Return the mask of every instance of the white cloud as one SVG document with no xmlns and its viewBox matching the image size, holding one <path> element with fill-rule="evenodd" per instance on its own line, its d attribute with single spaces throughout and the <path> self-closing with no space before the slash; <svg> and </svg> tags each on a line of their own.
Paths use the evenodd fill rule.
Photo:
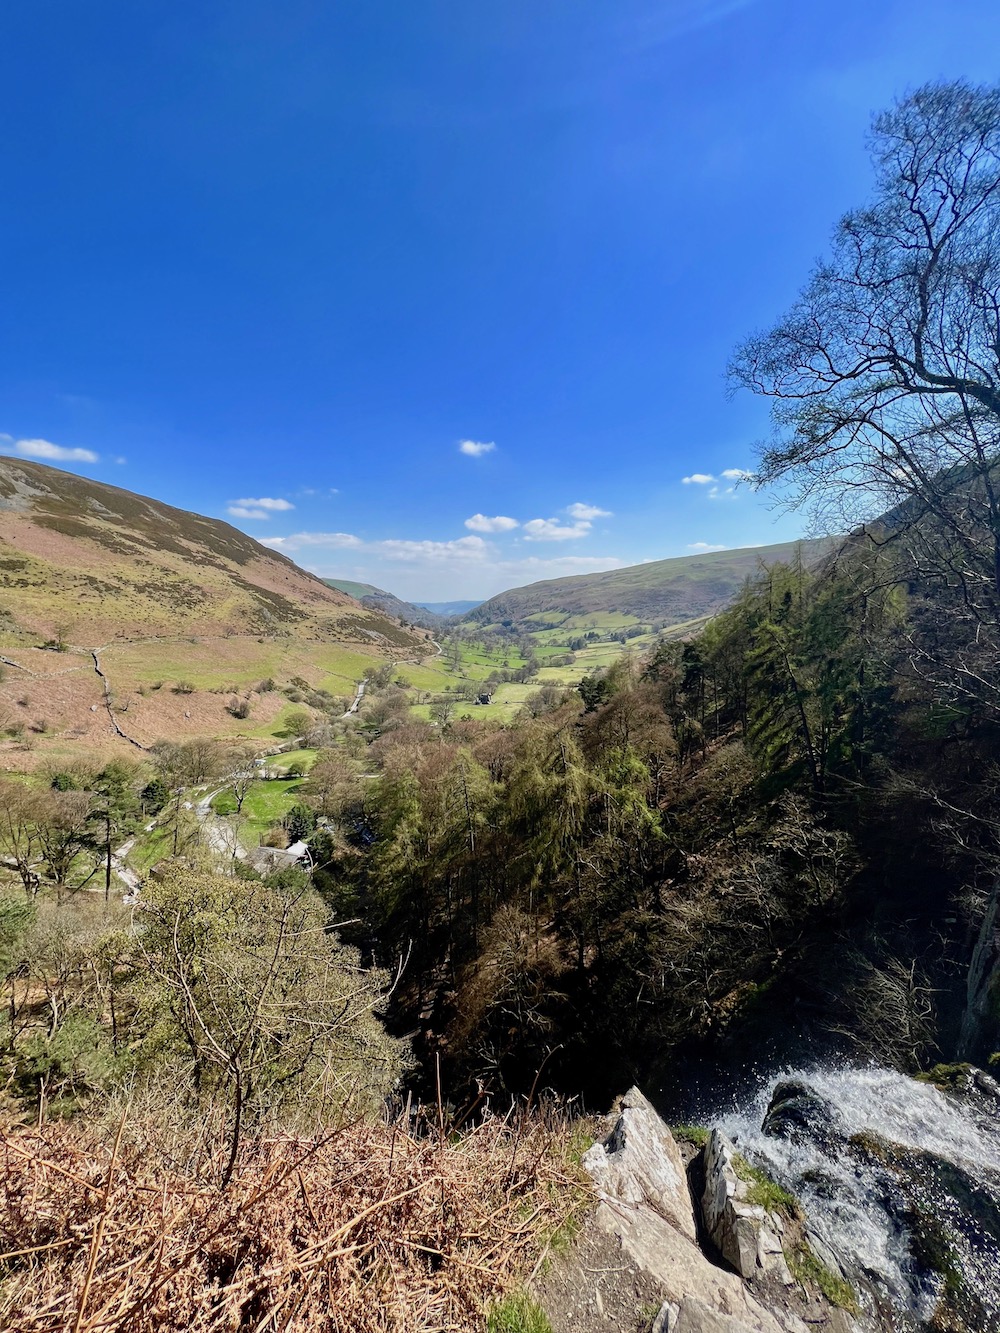
<svg viewBox="0 0 1000 1333">
<path fill-rule="evenodd" d="M 266 497 L 259 498 L 244 498 L 231 501 L 227 508 L 227 512 L 230 516 L 245 520 L 266 520 L 275 512 L 284 512 L 292 510 L 296 507 L 286 499 Z"/>
<path fill-rule="evenodd" d="M 736 488 L 735 484 L 724 488 L 721 483 L 725 482 L 738 483 L 750 479 L 754 473 L 742 468 L 727 468 L 722 470 L 718 477 L 712 474 L 702 473 L 693 473 L 682 478 L 683 484 L 688 485 L 710 486 L 708 493 L 709 498 L 716 499 L 734 495 Z"/>
<path fill-rule="evenodd" d="M 591 523 L 587 521 L 578 521 L 571 525 L 561 524 L 559 520 L 554 518 L 546 519 L 537 518 L 527 522 L 522 526 L 527 541 L 559 541 L 577 539 L 587 536 L 591 529 Z"/>
<path fill-rule="evenodd" d="M 480 536 L 467 536 L 449 541 L 389 539 L 369 542 L 349 533 L 299 532 L 283 537 L 266 538 L 263 543 L 289 553 L 311 548 L 363 551 L 377 557 L 394 561 L 401 560 L 435 561 L 448 560 L 483 560 L 494 549 Z"/>
<path fill-rule="evenodd" d="M 494 533 L 511 531 L 520 525 L 516 519 L 505 516 L 499 516 L 489 517 L 480 513 L 478 513 L 465 520 L 464 526 L 472 531 L 482 533 Z"/>
<path fill-rule="evenodd" d="M 526 582 L 560 577 L 587 572 L 596 572 L 623 567 L 626 562 L 615 556 L 563 556 L 548 559 L 533 557 L 515 561 L 499 562 L 495 568 L 501 573 L 505 573 L 507 577 L 498 591 Z"/>
<path fill-rule="evenodd" d="M 250 507 L 275 512 L 283 512 L 292 510 L 296 507 L 286 499 L 266 497 L 260 498 L 243 498 L 232 501 L 233 506 Z"/>
<path fill-rule="evenodd" d="M 395 539 L 368 541 L 347 533 L 300 532 L 265 539 L 263 544 L 299 559 L 321 577 L 340 576 L 377 584 L 409 599 L 439 599 L 461 597 L 487 597 L 506 588 L 545 579 L 623 567 L 626 562 L 615 556 L 568 556 L 501 559 L 497 546 L 482 536 L 470 534 L 448 541 Z"/>
<path fill-rule="evenodd" d="M 725 545 L 719 544 L 712 544 L 699 541 L 688 545 L 686 549 L 695 553 L 707 553 L 720 551 L 728 549 Z"/>
<path fill-rule="evenodd" d="M 611 512 L 590 504 L 575 502 L 561 511 L 575 520 L 569 525 L 556 518 L 543 519 L 537 518 L 527 522 L 522 526 L 527 541 L 559 541 L 580 539 L 587 536 L 591 532 L 593 520 L 599 517 L 611 517 Z"/>
<path fill-rule="evenodd" d="M 611 517 L 611 512 L 592 505 L 577 502 L 568 506 L 565 512 L 575 519 L 589 523 L 593 520 L 600 517 Z"/>
<path fill-rule="evenodd" d="M 15 439 L 7 434 L 0 434 L 0 447 L 11 450 L 17 454 L 24 457 L 49 461 L 58 461 L 95 463 L 99 461 L 99 455 L 95 452 L 85 448 L 61 446 L 43 439 Z"/>
<path fill-rule="evenodd" d="M 459 442 L 458 447 L 460 452 L 465 455 L 473 457 L 480 457 L 495 450 L 496 446 L 494 442 L 482 442 L 469 439 L 464 439 Z"/>
<path fill-rule="evenodd" d="M 453 560 L 474 561 L 484 560 L 492 549 L 481 537 L 471 536 L 448 541 L 390 539 L 371 544 L 371 549 L 392 560 L 423 560 L 436 562 Z"/>
<path fill-rule="evenodd" d="M 299 532 L 288 536 L 263 539 L 263 544 L 271 546 L 279 546 L 284 550 L 294 551 L 307 547 L 324 547 L 334 549 L 356 549 L 364 545 L 361 539 L 352 534 L 337 532 Z"/>
</svg>

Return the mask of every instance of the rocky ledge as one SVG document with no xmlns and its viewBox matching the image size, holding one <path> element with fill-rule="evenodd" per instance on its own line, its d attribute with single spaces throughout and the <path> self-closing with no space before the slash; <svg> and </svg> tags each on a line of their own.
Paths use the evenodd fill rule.
<svg viewBox="0 0 1000 1333">
<path fill-rule="evenodd" d="M 634 1087 L 625 1097 L 608 1136 L 589 1150 L 582 1161 L 596 1189 L 597 1203 L 569 1251 L 559 1256 L 533 1284 L 533 1294 L 549 1318 L 554 1333 L 749 1333 L 859 1333 L 862 1326 L 844 1310 L 833 1306 L 819 1291 L 792 1278 L 782 1249 L 796 1244 L 795 1223 L 753 1201 L 733 1145 L 716 1129 L 702 1148 L 685 1153 L 647 1099 Z"/>
</svg>

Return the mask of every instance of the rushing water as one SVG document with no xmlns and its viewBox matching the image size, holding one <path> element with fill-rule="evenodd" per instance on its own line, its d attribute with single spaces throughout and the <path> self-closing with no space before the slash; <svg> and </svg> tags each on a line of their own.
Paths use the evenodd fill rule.
<svg viewBox="0 0 1000 1333">
<path fill-rule="evenodd" d="M 847 1068 L 789 1071 L 769 1080 L 747 1106 L 715 1118 L 748 1158 L 798 1196 L 807 1215 L 811 1243 L 820 1257 L 852 1280 L 883 1327 L 925 1329 L 937 1309 L 942 1328 L 968 1329 L 970 1333 L 1000 1333 L 1000 1085 L 978 1072 L 952 1093 L 881 1068 Z"/>
</svg>

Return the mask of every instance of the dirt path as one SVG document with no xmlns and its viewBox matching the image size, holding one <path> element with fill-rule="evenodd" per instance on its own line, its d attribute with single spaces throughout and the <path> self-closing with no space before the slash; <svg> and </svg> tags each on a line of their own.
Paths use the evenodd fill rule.
<svg viewBox="0 0 1000 1333">
<path fill-rule="evenodd" d="M 358 683 L 356 690 L 355 695 L 351 704 L 342 716 L 342 720 L 356 713 L 364 696 L 366 687 L 366 680 L 363 680 Z"/>
<path fill-rule="evenodd" d="M 211 850 L 221 855 L 241 860 L 247 859 L 247 853 L 240 844 L 235 829 L 212 811 L 211 802 L 220 794 L 227 789 L 228 783 L 223 783 L 198 800 L 193 807 L 196 816 Z"/>
<path fill-rule="evenodd" d="M 135 835 L 111 853 L 112 867 L 121 882 L 125 884 L 127 892 L 123 897 L 124 902 L 135 901 L 138 896 L 140 888 L 140 879 L 137 873 L 127 866 L 124 859 L 132 849 L 136 841 Z"/>
</svg>

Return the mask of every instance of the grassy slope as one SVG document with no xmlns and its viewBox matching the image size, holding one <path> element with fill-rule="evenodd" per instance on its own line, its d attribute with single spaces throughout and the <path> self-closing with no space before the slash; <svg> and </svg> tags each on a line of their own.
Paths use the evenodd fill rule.
<svg viewBox="0 0 1000 1333">
<path fill-rule="evenodd" d="M 613 627 L 606 617 L 615 616 L 619 627 L 653 619 L 674 625 L 712 615 L 732 598 L 746 579 L 765 564 L 788 560 L 799 547 L 806 562 L 820 558 L 829 545 L 825 539 L 672 558 L 617 570 L 541 582 L 508 591 L 490 599 L 470 615 L 469 623 L 482 626 L 509 621 L 530 632 L 554 626 L 560 630 Z"/>
<path fill-rule="evenodd" d="M 24 734 L 0 743 L 0 765 L 17 768 L 131 748 L 115 736 L 89 650 L 98 649 L 121 727 L 143 744 L 194 735 L 246 736 L 270 742 L 281 733 L 288 702 L 276 693 L 254 694 L 250 719 L 235 720 L 225 708 L 232 694 L 245 695 L 269 676 L 282 686 L 296 677 L 347 701 L 365 672 L 394 656 L 422 656 L 428 649 L 425 637 L 406 630 L 377 609 L 364 607 L 228 524 L 167 506 L 123 490 L 22 460 L 0 458 L 0 653 L 18 665 L 5 667 L 0 687 L 0 732 Z M 42 651 L 48 640 L 63 640 L 68 652 Z M 195 693 L 176 692 L 178 682 L 191 682 Z"/>
<path fill-rule="evenodd" d="M 186 635 L 266 635 L 294 633 L 301 637 L 377 642 L 380 635 L 387 645 L 407 646 L 410 638 L 382 615 L 367 609 L 227 523 L 177 509 L 124 490 L 21 460 L 0 459 L 0 583 L 6 634 L 31 639 L 57 637 L 91 648 L 113 640 Z"/>
<path fill-rule="evenodd" d="M 339 579 L 324 579 L 325 584 L 330 587 L 341 591 L 358 600 L 366 596 L 391 596 L 386 591 L 371 584 L 349 580 Z"/>
</svg>

